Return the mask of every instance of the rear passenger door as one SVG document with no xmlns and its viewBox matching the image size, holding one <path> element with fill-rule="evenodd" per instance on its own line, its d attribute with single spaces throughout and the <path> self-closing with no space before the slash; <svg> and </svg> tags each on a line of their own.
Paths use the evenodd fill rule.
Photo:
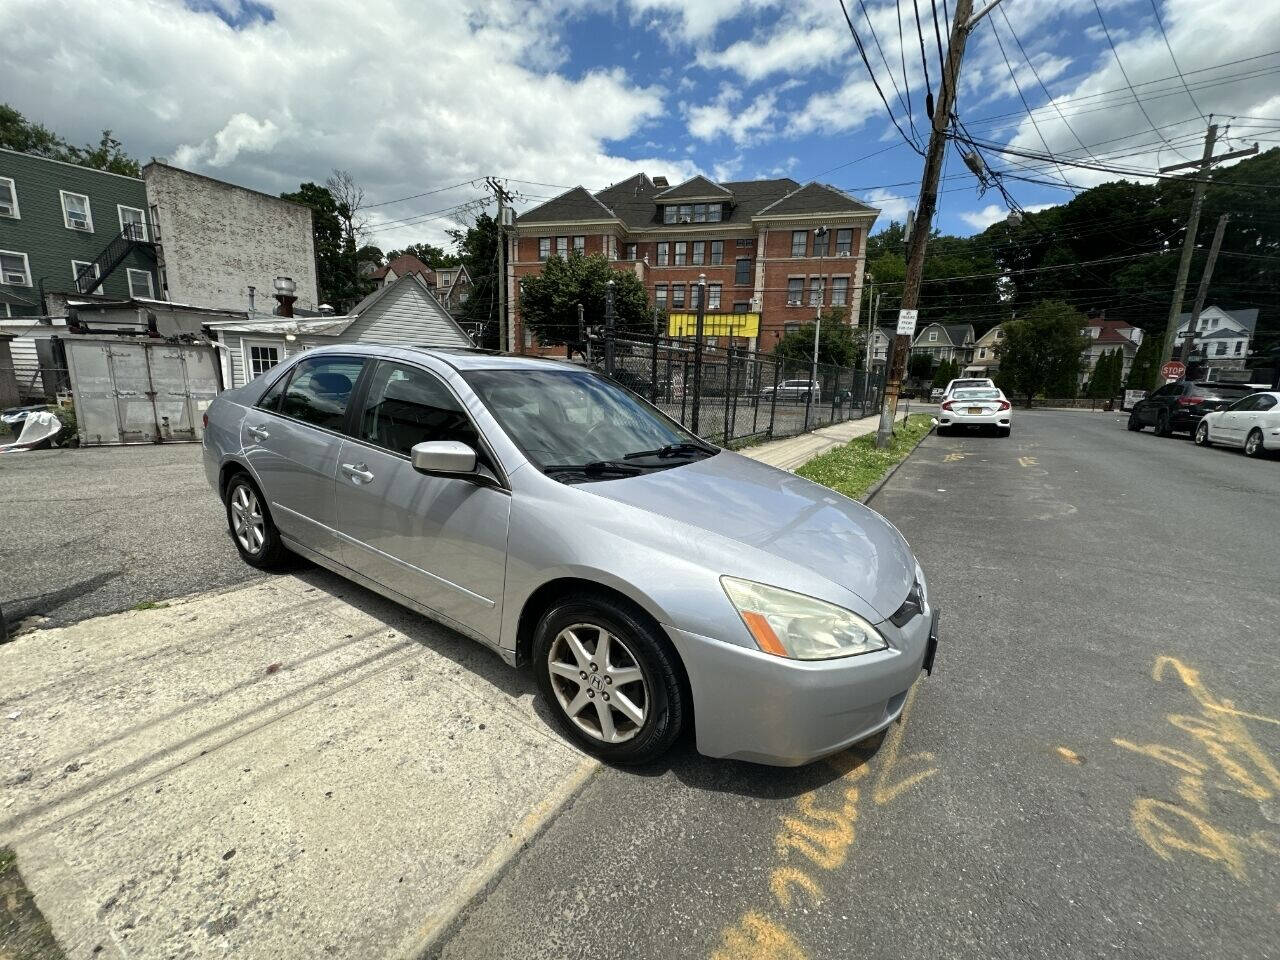
<svg viewBox="0 0 1280 960">
<path fill-rule="evenodd" d="M 461 627 L 496 645 L 498 640 L 511 498 L 506 490 L 477 485 L 469 480 L 420 474 L 411 466 L 410 451 L 417 442 L 444 440 L 462 441 L 478 451 L 480 461 L 497 477 L 497 469 L 461 402 L 442 379 L 424 368 L 397 361 L 382 360 L 370 372 L 362 408 L 353 421 L 352 436 L 342 446 L 337 465 L 336 516 L 343 543 L 342 562 L 356 572 L 432 610 Z"/>
<path fill-rule="evenodd" d="M 348 407 L 363 366 L 363 357 L 323 355 L 301 360 L 279 381 L 243 419 L 241 445 L 259 482 L 276 525 L 286 539 L 331 558 L 338 559 L 338 542 L 334 526 L 334 490 L 338 456 L 348 413 Z"/>
</svg>

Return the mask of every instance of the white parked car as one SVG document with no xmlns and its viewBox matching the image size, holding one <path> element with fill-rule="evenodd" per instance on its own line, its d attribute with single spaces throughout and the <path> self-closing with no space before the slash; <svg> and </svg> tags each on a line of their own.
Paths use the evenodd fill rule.
<svg viewBox="0 0 1280 960">
<path fill-rule="evenodd" d="M 1250 394 L 1221 409 L 1206 414 L 1198 423 L 1193 434 L 1195 443 L 1200 446 L 1208 446 L 1214 443 L 1242 447 L 1247 456 L 1259 456 L 1268 450 L 1280 450 L 1280 392 L 1267 391 Z"/>
<path fill-rule="evenodd" d="M 969 388 L 984 387 L 994 389 L 995 385 L 993 380 L 989 378 L 958 378 L 950 381 L 942 393 L 940 400 L 946 400 L 950 398 L 954 390 L 965 388 Z"/>
<path fill-rule="evenodd" d="M 949 433 L 953 428 L 976 426 L 993 428 L 999 436 L 1008 436 L 1011 429 L 1011 404 L 1000 389 L 993 387 L 962 387 L 954 390 L 949 397 L 942 402 L 938 417 L 938 434 Z"/>
<path fill-rule="evenodd" d="M 777 400 L 803 403 L 808 402 L 812 391 L 814 404 L 821 402 L 821 390 L 819 385 L 807 379 L 794 379 L 781 381 L 776 388 Z M 776 389 L 771 386 L 760 391 L 760 400 L 772 400 Z"/>
</svg>

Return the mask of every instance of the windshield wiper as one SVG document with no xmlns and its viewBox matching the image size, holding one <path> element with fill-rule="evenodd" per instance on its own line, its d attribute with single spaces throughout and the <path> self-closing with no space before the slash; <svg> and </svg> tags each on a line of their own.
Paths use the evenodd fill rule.
<svg viewBox="0 0 1280 960">
<path fill-rule="evenodd" d="M 609 460 L 602 460 L 579 464 L 554 464 L 543 467 L 543 472 L 549 475 L 559 473 L 566 473 L 583 474 L 589 476 L 633 476 L 643 472 L 643 468 L 637 465 Z"/>
<path fill-rule="evenodd" d="M 712 455 L 718 452 L 716 448 L 705 444 L 689 442 L 670 443 L 654 450 L 639 451 L 627 453 L 622 457 L 624 461 L 649 457 L 656 457 L 660 459 L 665 459 L 685 454 L 700 454 Z"/>
</svg>

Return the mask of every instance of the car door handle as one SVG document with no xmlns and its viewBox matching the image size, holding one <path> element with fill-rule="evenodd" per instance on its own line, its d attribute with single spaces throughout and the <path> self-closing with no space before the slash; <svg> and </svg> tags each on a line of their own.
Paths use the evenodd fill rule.
<svg viewBox="0 0 1280 960">
<path fill-rule="evenodd" d="M 261 441 L 266 439 L 270 436 L 267 430 L 253 426 L 248 426 L 246 429 L 248 434 L 256 440 Z"/>
<path fill-rule="evenodd" d="M 371 482 L 374 478 L 374 474 L 367 469 L 367 465 L 363 463 L 355 464 L 341 464 L 341 468 L 354 482 L 361 483 L 366 483 Z"/>
</svg>

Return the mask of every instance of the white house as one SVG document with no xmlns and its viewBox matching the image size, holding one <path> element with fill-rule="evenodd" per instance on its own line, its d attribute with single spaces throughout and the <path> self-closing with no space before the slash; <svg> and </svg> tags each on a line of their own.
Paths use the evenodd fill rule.
<svg viewBox="0 0 1280 960">
<path fill-rule="evenodd" d="M 919 330 L 911 347 L 911 354 L 926 354 L 932 356 L 935 368 L 943 359 L 965 364 L 972 360 L 975 337 L 973 324 L 953 324 L 929 323 Z"/>
<path fill-rule="evenodd" d="M 997 349 L 1002 342 L 1004 334 L 1001 324 L 997 324 L 982 335 L 973 345 L 972 359 L 964 368 L 963 375 L 967 377 L 993 377 L 999 365 Z"/>
<path fill-rule="evenodd" d="M 1090 338 L 1090 345 L 1082 352 L 1079 376 L 1081 386 L 1088 380 L 1102 355 L 1118 349 L 1122 352 L 1122 378 L 1127 378 L 1137 352 L 1143 340 L 1144 330 L 1124 321 L 1108 320 L 1103 317 L 1091 318 L 1082 331 Z"/>
<path fill-rule="evenodd" d="M 1203 360 L 1209 368 L 1228 368 L 1243 367 L 1249 351 L 1251 339 L 1255 331 L 1258 315 L 1258 309 L 1227 309 L 1210 305 L 1202 310 L 1196 330 L 1192 359 Z M 1180 314 L 1178 349 L 1181 350 L 1182 336 L 1190 329 L 1191 313 Z"/>
<path fill-rule="evenodd" d="M 292 355 L 316 346 L 340 343 L 365 343 L 470 348 L 473 344 L 417 273 L 409 273 L 371 293 L 346 316 L 330 316 L 289 318 L 259 314 L 243 319 L 206 323 L 207 333 L 219 350 L 224 384 L 231 388 L 242 385 Z"/>
</svg>

